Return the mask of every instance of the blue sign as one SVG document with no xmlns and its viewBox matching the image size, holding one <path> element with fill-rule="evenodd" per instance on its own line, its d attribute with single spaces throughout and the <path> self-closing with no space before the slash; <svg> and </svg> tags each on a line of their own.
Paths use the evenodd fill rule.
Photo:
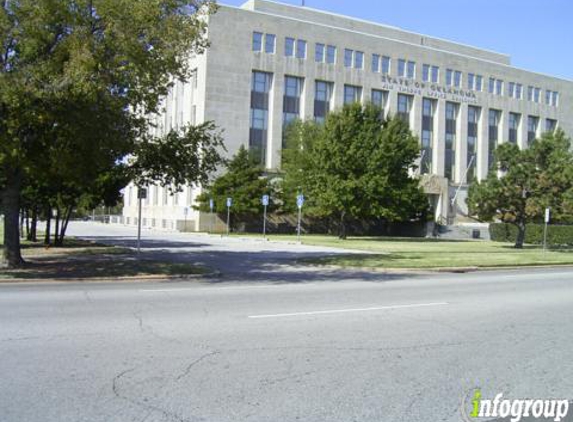
<svg viewBox="0 0 573 422">
<path fill-rule="evenodd" d="M 210 199 L 209 201 L 209 205 L 211 212 L 213 211 L 214 207 L 214 203 L 213 199 Z"/>
<path fill-rule="evenodd" d="M 232 205 L 232 198 L 228 197 L 230 198 L 227 198 L 226 204 L 229 209 Z"/>
<path fill-rule="evenodd" d="M 262 197 L 262 201 L 261 201 L 263 206 L 268 206 L 269 204 L 269 195 L 263 195 Z"/>
<path fill-rule="evenodd" d="M 305 200 L 304 195 L 300 194 L 298 195 L 297 196 L 297 205 L 299 209 L 302 208 Z"/>
</svg>

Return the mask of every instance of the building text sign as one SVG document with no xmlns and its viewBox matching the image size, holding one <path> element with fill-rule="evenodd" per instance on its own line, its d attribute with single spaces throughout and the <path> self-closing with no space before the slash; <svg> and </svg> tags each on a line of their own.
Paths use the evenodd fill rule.
<svg viewBox="0 0 573 422">
<path fill-rule="evenodd" d="M 386 76 L 382 76 L 383 89 L 388 90 L 395 90 L 401 93 L 412 95 L 418 95 L 430 98 L 438 99 L 442 99 L 450 101 L 470 103 L 477 103 L 477 98 L 475 92 L 459 88 L 447 87 L 443 87 L 437 84 L 431 83 L 427 83 L 400 78 L 397 78 L 385 75 Z"/>
</svg>

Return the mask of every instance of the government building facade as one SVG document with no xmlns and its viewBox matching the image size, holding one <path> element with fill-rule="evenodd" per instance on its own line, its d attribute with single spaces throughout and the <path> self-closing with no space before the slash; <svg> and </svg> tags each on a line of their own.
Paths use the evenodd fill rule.
<svg viewBox="0 0 573 422">
<path fill-rule="evenodd" d="M 204 54 L 190 58 L 194 74 L 185 83 L 177 81 L 164 103 L 164 112 L 155 117 L 158 135 L 190 123 L 195 124 L 211 120 L 222 129 L 228 155 L 233 155 L 241 145 L 247 146 L 269 172 L 280 171 L 284 126 L 295 119 L 313 119 L 321 123 L 330 111 L 352 102 L 372 102 L 382 107 L 386 115 L 397 115 L 406 120 L 419 139 L 422 153 L 414 177 L 419 177 L 433 207 L 437 221 L 462 221 L 467 212 L 466 202 L 468 183 L 485 178 L 492 164 L 492 152 L 499 143 L 510 142 L 526 149 L 531 141 L 545 132 L 561 128 L 569 135 L 573 134 L 573 82 L 512 67 L 509 56 L 392 27 L 311 9 L 261 0 L 249 0 L 239 8 L 223 6 L 208 21 L 209 48 Z M 148 227 L 194 231 L 208 228 L 213 217 L 193 211 L 194 200 L 201 191 L 200 186 L 186 186 L 181 193 L 170 195 L 167 189 L 149 185 L 147 198 L 143 201 L 142 224 Z M 124 224 L 137 224 L 137 188 L 130 185 L 124 190 Z"/>
</svg>

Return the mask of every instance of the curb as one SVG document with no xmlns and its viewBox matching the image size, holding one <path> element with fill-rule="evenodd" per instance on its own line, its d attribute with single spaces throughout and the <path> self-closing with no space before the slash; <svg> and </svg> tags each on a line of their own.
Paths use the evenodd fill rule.
<svg viewBox="0 0 573 422">
<path fill-rule="evenodd" d="M 5 285 L 20 284 L 58 284 L 81 283 L 102 283 L 127 282 L 136 283 L 159 282 L 173 282 L 191 280 L 197 280 L 206 278 L 222 276 L 220 271 L 215 270 L 201 274 L 159 275 L 125 276 L 116 277 L 80 278 L 61 278 L 43 279 L 39 278 L 33 279 L 18 278 L 10 279 L 0 279 L 0 286 Z"/>
</svg>

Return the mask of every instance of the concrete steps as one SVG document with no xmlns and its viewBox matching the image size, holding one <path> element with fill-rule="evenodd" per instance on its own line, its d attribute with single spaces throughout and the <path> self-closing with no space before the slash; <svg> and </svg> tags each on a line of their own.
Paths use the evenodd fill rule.
<svg viewBox="0 0 573 422">
<path fill-rule="evenodd" d="M 474 239 L 483 240 L 490 240 L 489 228 L 489 224 L 485 223 L 461 223 L 457 224 L 444 226 L 439 226 L 438 232 L 441 239 L 462 240 Z M 477 234 L 478 237 L 474 236 Z"/>
</svg>

